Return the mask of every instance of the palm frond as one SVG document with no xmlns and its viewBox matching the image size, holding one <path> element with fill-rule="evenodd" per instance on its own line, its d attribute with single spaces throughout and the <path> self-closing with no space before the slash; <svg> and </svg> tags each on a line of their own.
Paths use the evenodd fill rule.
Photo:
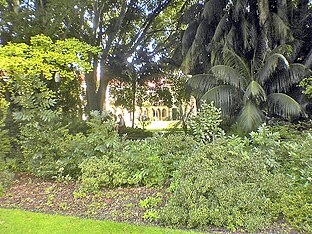
<svg viewBox="0 0 312 234">
<path fill-rule="evenodd" d="M 193 76 L 186 81 L 186 90 L 190 90 L 189 91 L 190 94 L 195 96 L 196 97 L 201 97 L 210 89 L 217 85 L 218 82 L 217 81 L 215 77 L 211 74 L 198 74 Z"/>
<path fill-rule="evenodd" d="M 223 52 L 223 57 L 225 66 L 226 65 L 234 68 L 234 69 L 239 71 L 239 72 L 245 79 L 250 80 L 251 78 L 250 69 L 248 65 L 244 59 L 233 51 L 228 49 L 224 49 Z"/>
<path fill-rule="evenodd" d="M 272 93 L 276 92 L 278 93 L 283 92 L 287 92 L 292 85 L 294 84 L 292 80 L 290 79 L 289 70 L 283 69 L 279 70 L 277 71 L 279 72 L 274 72 L 270 77 L 263 85 L 264 88 L 266 89 L 267 93 Z"/>
<path fill-rule="evenodd" d="M 226 5 L 226 1 L 224 0 L 210 0 L 205 4 L 204 9 L 202 13 L 204 18 L 207 19 L 209 24 L 213 22 L 214 22 L 218 21 L 224 12 L 223 11 L 223 10 Z"/>
<path fill-rule="evenodd" d="M 273 93 L 268 96 L 268 101 L 269 113 L 274 114 L 276 114 L 282 117 L 290 119 L 298 116 L 302 113 L 302 109 L 299 103 L 296 101 L 291 97 L 283 93 Z"/>
<path fill-rule="evenodd" d="M 242 36 L 244 44 L 244 49 L 249 50 L 251 49 L 253 44 L 251 39 L 250 38 L 251 33 L 253 33 L 252 28 L 253 30 L 252 26 L 245 17 L 243 17 L 241 23 L 240 27 L 241 27 Z"/>
<path fill-rule="evenodd" d="M 224 47 L 227 48 L 233 48 L 235 45 L 235 28 L 233 25 L 227 34 L 226 34 Z"/>
<path fill-rule="evenodd" d="M 290 29 L 281 18 L 277 14 L 273 13 L 272 18 L 272 24 L 273 30 L 275 34 L 275 36 L 281 40 L 283 42 L 291 41 L 294 39 L 292 35 L 292 33 Z"/>
<path fill-rule="evenodd" d="M 207 51 L 210 52 L 211 58 L 211 64 L 212 66 L 220 64 L 224 64 L 223 59 L 222 52 L 224 45 L 224 43 L 220 42 L 211 42 L 207 47 Z"/>
<path fill-rule="evenodd" d="M 184 23 L 188 24 L 192 21 L 196 20 L 196 19 L 200 14 L 203 10 L 203 5 L 201 3 L 193 1 L 192 3 L 192 1 L 188 3 L 191 4 L 185 11 L 182 17 Z"/>
<path fill-rule="evenodd" d="M 266 101 L 267 97 L 266 98 L 266 93 L 265 91 L 260 84 L 256 81 L 252 81 L 248 86 L 246 89 L 245 94 L 244 96 L 246 100 L 259 99 L 262 101 Z"/>
<path fill-rule="evenodd" d="M 289 64 L 286 58 L 282 54 L 278 53 L 275 53 L 271 55 L 265 60 L 265 62 L 263 66 L 260 70 L 257 75 L 257 80 L 258 78 L 259 83 L 263 85 L 270 77 L 277 68 L 279 64 L 279 61 L 287 70 L 289 66 Z"/>
<path fill-rule="evenodd" d="M 248 5 L 247 0 L 237 0 L 233 9 L 233 18 L 236 20 L 238 20 L 239 17 L 243 15 L 245 10 L 246 10 L 247 6 Z"/>
<path fill-rule="evenodd" d="M 209 28 L 209 24 L 208 24 L 207 20 L 202 20 L 197 29 L 195 37 L 195 40 L 198 44 L 202 46 L 205 39 L 207 35 L 207 32 Z"/>
<path fill-rule="evenodd" d="M 289 58 L 290 62 L 292 62 L 296 60 L 296 58 L 298 58 L 303 45 L 303 41 L 302 40 L 294 39 L 293 41 L 286 43 L 290 46 L 291 50 L 291 55 L 290 53 Z M 289 51 L 288 52 L 289 54 Z"/>
<path fill-rule="evenodd" d="M 234 113 L 236 104 L 241 102 L 242 98 L 233 87 L 234 86 L 226 85 L 220 85 L 208 90 L 201 98 L 201 100 L 205 100 L 209 103 L 213 101 L 216 106 L 216 107 L 221 108 L 223 117 L 224 116 L 229 115 L 229 116 Z"/>
<path fill-rule="evenodd" d="M 226 15 L 225 13 L 219 22 L 215 30 L 214 37 L 213 35 L 212 41 L 220 41 L 227 31 L 228 32 L 230 30 L 230 26 L 227 13 Z"/>
<path fill-rule="evenodd" d="M 187 53 L 192 44 L 195 37 L 198 25 L 199 24 L 195 21 L 192 21 L 194 22 L 190 23 L 186 30 L 184 31 L 182 39 L 182 54 L 184 57 Z"/>
<path fill-rule="evenodd" d="M 187 53 L 181 65 L 181 69 L 184 73 L 185 74 L 189 74 L 191 69 L 192 69 L 192 63 L 191 48 L 190 48 Z"/>
<path fill-rule="evenodd" d="M 215 75 L 217 79 L 221 81 L 225 84 L 227 84 L 239 89 L 243 90 L 245 89 L 247 85 L 247 81 L 243 75 L 237 70 L 232 67 L 224 65 L 216 65 L 211 68 L 211 72 Z"/>
<path fill-rule="evenodd" d="M 307 67 L 302 64 L 298 63 L 292 63 L 294 64 L 290 64 L 289 68 L 290 78 L 293 84 L 300 82 L 300 81 L 311 73 Z"/>
<path fill-rule="evenodd" d="M 251 101 L 247 101 L 241 111 L 238 117 L 238 124 L 239 128 L 240 128 L 246 132 L 249 132 L 256 129 L 263 121 L 265 116 L 264 115 L 261 110 L 255 103 Z"/>
<path fill-rule="evenodd" d="M 204 55 L 205 51 L 205 47 L 203 45 L 207 32 L 207 22 L 204 20 L 202 20 L 197 29 L 197 31 L 191 47 L 192 49 L 192 53 L 191 51 L 192 57 L 192 59 L 194 63 L 198 63 L 203 53 Z"/>
</svg>

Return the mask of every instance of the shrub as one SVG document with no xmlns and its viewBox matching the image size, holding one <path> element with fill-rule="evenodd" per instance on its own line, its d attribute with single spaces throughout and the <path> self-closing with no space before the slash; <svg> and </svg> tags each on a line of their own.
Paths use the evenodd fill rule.
<svg viewBox="0 0 312 234">
<path fill-rule="evenodd" d="M 85 158 L 89 158 L 94 156 L 101 157 L 118 143 L 117 133 L 114 132 L 113 121 L 109 114 L 105 112 L 101 115 L 97 112 L 93 112 L 91 115 L 91 120 L 87 122 L 89 129 L 87 133 L 87 136 L 81 133 L 73 135 L 69 134 L 69 130 L 67 126 L 63 126 L 59 118 L 55 116 L 47 121 L 41 122 L 31 121 L 25 124 L 21 128 L 21 136 L 19 141 L 25 161 L 27 170 L 38 176 L 41 176 L 51 178 L 56 178 L 61 180 L 65 178 L 77 178 L 81 175 L 79 165 Z"/>
<path fill-rule="evenodd" d="M 0 148 L 0 169 L 1 167 L 0 174 L 0 195 L 2 194 L 3 190 L 7 187 L 9 187 L 13 179 L 14 175 L 9 169 L 6 161 L 7 157 L 11 150 L 11 143 L 10 138 L 8 134 L 8 131 L 4 129 L 5 125 L 4 124 L 7 112 L 8 104 L 5 100 L 5 99 L 0 97 L 0 143 L 1 141 Z"/>
<path fill-rule="evenodd" d="M 308 233 L 312 233 L 312 161 L 311 154 L 312 136 L 311 132 L 304 132 L 299 136 L 293 138 L 297 140 L 291 140 L 283 142 L 283 146 L 288 154 L 284 154 L 281 158 L 281 162 L 283 165 L 284 174 L 287 175 L 289 182 L 289 190 L 284 195 L 281 200 L 282 211 L 285 218 L 292 226 L 300 230 Z"/>
<path fill-rule="evenodd" d="M 124 185 L 147 186 L 162 186 L 172 177 L 174 172 L 178 167 L 178 165 L 188 157 L 194 149 L 195 142 L 192 137 L 179 134 L 165 136 L 163 135 L 155 135 L 154 137 L 145 139 L 144 140 L 119 142 L 119 145 L 109 151 L 103 152 L 102 156 L 95 158 L 84 160 L 80 166 L 82 171 L 81 181 L 82 189 L 84 189 L 84 187 L 89 190 L 93 187 L 88 185 L 94 183 L 93 189 L 96 190 L 105 187 L 112 187 Z"/>
<path fill-rule="evenodd" d="M 214 103 L 207 104 L 206 102 L 202 102 L 200 108 L 200 110 L 197 115 L 192 117 L 187 123 L 188 126 L 190 130 L 190 132 L 198 142 L 210 142 L 214 141 L 217 137 L 224 135 L 224 133 L 220 127 L 221 121 L 222 123 L 221 114 L 221 110 L 217 108 L 212 104 Z"/>
<path fill-rule="evenodd" d="M 19 141 L 21 147 L 27 170 L 33 173 L 38 176 L 48 177 L 50 178 L 57 175 L 58 171 L 57 161 L 62 159 L 64 155 L 65 151 L 68 147 L 66 139 L 66 135 L 68 134 L 68 129 L 60 124 L 55 118 L 53 121 L 42 123 L 37 122 L 33 122 L 25 124 L 21 127 L 21 135 Z"/>
<path fill-rule="evenodd" d="M 82 190 L 90 191 L 96 191 L 103 187 L 107 187 L 124 185 L 127 180 L 128 174 L 124 172 L 121 164 L 115 161 L 109 160 L 108 156 L 105 156 L 98 158 L 94 156 L 84 160 L 79 166 L 81 169 L 82 174 L 80 178 Z"/>
<path fill-rule="evenodd" d="M 280 204 L 284 217 L 287 221 L 293 227 L 303 232 L 308 233 L 312 233 L 312 202 L 311 204 L 312 198 L 312 185 L 303 186 L 299 187 L 297 186 L 292 188 L 284 194 L 281 200 L 281 204 Z"/>
<path fill-rule="evenodd" d="M 280 167 L 273 153 L 272 157 L 266 153 L 269 151 L 273 151 L 272 147 L 279 143 L 274 140 L 275 134 L 266 134 L 265 130 L 255 135 L 250 139 L 246 138 L 232 137 L 225 139 L 221 139 L 214 143 L 203 145 L 190 157 L 182 164 L 175 176 L 171 187 L 174 194 L 170 201 L 168 206 L 164 208 L 160 218 L 162 223 L 177 226 L 197 227 L 212 226 L 225 227 L 233 231 L 240 228 L 250 231 L 254 231 L 262 228 L 277 218 L 280 212 L 278 204 L 279 200 L 285 192 L 287 187 L 287 181 L 286 176 L 280 173 Z M 260 146 L 264 145 L 264 140 L 273 145 L 261 148 Z M 257 142 L 258 146 L 254 148 L 252 141 Z"/>
</svg>

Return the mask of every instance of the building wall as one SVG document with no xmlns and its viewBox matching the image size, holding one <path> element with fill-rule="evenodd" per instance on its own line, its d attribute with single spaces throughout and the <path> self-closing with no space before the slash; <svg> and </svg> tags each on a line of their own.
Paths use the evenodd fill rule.
<svg viewBox="0 0 312 234">
<path fill-rule="evenodd" d="M 140 122 L 141 121 L 162 121 L 171 120 L 173 119 L 172 112 L 172 108 L 170 108 L 166 106 L 151 106 L 147 107 L 136 107 L 135 114 L 134 113 L 135 118 L 134 120 L 135 124 Z M 125 120 L 127 126 L 131 126 L 132 124 L 132 112 L 130 112 L 126 109 L 109 105 L 106 110 L 111 111 L 116 117 L 118 114 L 122 114 Z"/>
</svg>

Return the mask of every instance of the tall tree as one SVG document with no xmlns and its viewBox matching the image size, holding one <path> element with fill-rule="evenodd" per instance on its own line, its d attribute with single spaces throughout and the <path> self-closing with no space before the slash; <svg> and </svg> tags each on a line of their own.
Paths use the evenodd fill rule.
<svg viewBox="0 0 312 234">
<path fill-rule="evenodd" d="M 90 55 L 90 63 L 94 64 L 95 69 L 86 75 L 87 93 L 89 110 L 102 110 L 104 106 L 106 91 L 108 83 L 111 79 L 116 79 L 133 81 L 134 84 L 139 77 L 136 77 L 137 70 L 143 67 L 147 68 L 155 67 L 155 60 L 153 60 L 157 52 L 156 45 L 159 39 L 167 38 L 170 34 L 171 22 L 169 18 L 163 23 L 163 14 L 171 15 L 169 13 L 175 6 L 177 0 L 149 1 L 144 0 L 138 1 L 121 1 L 111 0 L 107 1 L 91 0 L 86 1 L 78 0 L 72 0 L 76 15 L 70 21 L 64 21 L 64 28 L 67 34 L 75 37 L 95 46 L 99 46 L 102 50 L 99 56 Z"/>
<path fill-rule="evenodd" d="M 206 79 L 201 79 L 201 74 L 211 74 L 216 68 L 216 66 L 226 65 L 225 56 L 226 51 L 232 51 L 245 61 L 246 65 L 249 69 L 250 77 L 254 77 L 255 73 L 261 70 L 266 63 L 267 55 L 281 45 L 289 50 L 283 52 L 282 56 L 291 63 L 306 61 L 309 57 L 307 49 L 303 47 L 310 44 L 311 42 L 307 35 L 312 33 L 307 20 L 311 18 L 311 10 L 307 1 L 262 0 L 236 0 L 232 1 L 226 0 L 208 0 L 208 1 L 196 3 L 188 7 L 188 10 L 193 12 L 193 17 L 189 18 L 186 29 L 181 38 L 181 55 L 183 58 L 181 65 L 185 74 L 195 75 L 192 82 L 197 79 L 197 85 L 193 85 L 194 91 L 202 94 L 223 80 L 223 84 L 233 85 L 233 81 L 223 72 L 223 78 L 217 76 L 219 79 L 218 83 L 214 77 L 207 81 L 207 75 L 202 75 Z M 265 85 L 270 92 L 276 88 L 276 84 L 274 79 L 268 79 Z M 288 81 L 278 80 L 281 81 L 280 87 L 284 86 L 290 88 Z M 240 97 L 233 91 L 230 100 Z M 304 76 L 295 78 L 298 83 Z M 187 10 L 184 14 L 190 14 Z"/>
<path fill-rule="evenodd" d="M 167 52 L 162 48 L 159 50 L 156 46 L 160 41 L 164 41 L 171 36 L 174 23 L 171 16 L 175 12 L 175 8 L 180 6 L 184 2 L 180 0 L 145 1 L 147 0 L 135 1 L 134 0 L 128 1 L 124 0 L 120 1 L 112 0 L 105 1 L 95 0 L 73 0 L 39 1 L 35 0 L 25 1 L 21 1 L 7 0 L 0 8 L 1 19 L 0 23 L 3 30 L 1 34 L 1 40 L 3 44 L 9 41 L 27 41 L 31 36 L 39 33 L 48 34 L 54 39 L 60 38 L 75 37 L 92 45 L 101 47 L 102 52 L 98 55 L 90 54 L 89 60 L 95 67 L 94 71 L 86 74 L 87 93 L 89 110 L 97 109 L 102 111 L 104 103 L 106 90 L 109 80 L 115 78 L 123 80 L 136 80 L 141 78 L 133 76 L 138 68 L 145 67 L 145 74 L 148 68 L 155 68 L 156 61 L 155 56 L 161 57 L 160 52 Z"/>
<path fill-rule="evenodd" d="M 290 119 L 297 117 L 303 113 L 302 109 L 299 103 L 285 93 L 303 77 L 307 74 L 307 68 L 301 64 L 290 64 L 285 57 L 281 53 L 281 48 L 266 54 L 264 62 L 258 67 L 254 67 L 255 62 L 249 63 L 232 51 L 228 50 L 224 51 L 222 64 L 213 66 L 208 74 L 202 74 L 196 75 L 188 80 L 188 85 L 195 91 L 194 95 L 200 95 L 201 99 L 214 102 L 216 106 L 222 108 L 224 119 L 231 120 L 231 118 L 235 118 L 239 128 L 247 132 L 256 129 L 259 125 L 265 121 L 265 117 L 274 115 Z"/>
</svg>

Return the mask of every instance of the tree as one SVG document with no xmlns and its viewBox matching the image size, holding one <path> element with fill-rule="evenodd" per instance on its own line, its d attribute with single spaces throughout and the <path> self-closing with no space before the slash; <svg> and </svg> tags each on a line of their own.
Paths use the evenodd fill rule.
<svg viewBox="0 0 312 234">
<path fill-rule="evenodd" d="M 110 80 L 115 79 L 133 82 L 133 92 L 135 93 L 136 82 L 141 80 L 144 73 L 144 80 L 152 73 L 161 71 L 157 66 L 157 61 L 172 48 L 163 46 L 174 41 L 169 38 L 175 38 L 176 32 L 175 28 L 177 15 L 177 9 L 182 8 L 184 0 L 176 0 L 148 1 L 144 0 L 138 1 L 119 1 L 113 0 L 105 1 L 91 0 L 39 1 L 35 0 L 27 1 L 16 1 L 8 0 L 0 6 L 0 27 L 2 27 L 1 38 L 2 44 L 9 41 L 28 42 L 31 36 L 41 33 L 48 35 L 54 40 L 70 37 L 74 37 L 93 46 L 99 46 L 102 50 L 99 55 L 89 55 L 89 62 L 94 65 L 94 70 L 86 74 L 88 110 L 103 110 L 107 85 Z M 136 76 L 138 69 L 142 71 L 140 76 Z"/>
<path fill-rule="evenodd" d="M 73 37 L 70 33 L 69 27 L 77 16 L 76 0 L 55 0 L 51 1 L 43 0 L 5 0 L 0 2 L 0 19 L 1 17 L 0 25 L 1 29 L 0 34 L 0 40 L 1 44 L 5 44 L 9 42 L 14 42 L 19 43 L 23 42 L 28 43 L 30 42 L 30 38 L 36 35 L 41 34 L 48 36 L 54 40 L 59 39 L 63 39 Z"/>
<path fill-rule="evenodd" d="M 213 66 L 208 74 L 201 74 L 193 76 L 188 80 L 188 84 L 192 89 L 195 95 L 209 102 L 214 101 L 217 107 L 222 107 L 223 118 L 236 118 L 239 127 L 246 132 L 256 129 L 264 121 L 266 117 L 274 115 L 290 119 L 297 117 L 302 113 L 302 109 L 299 103 L 285 93 L 302 79 L 307 73 L 307 69 L 304 65 L 296 63 L 290 65 L 286 58 L 281 54 L 282 50 L 281 47 L 271 52 L 266 54 L 264 62 L 258 67 L 259 63 L 253 60 L 249 63 L 232 51 L 228 50 L 223 50 L 223 64 Z"/>
<path fill-rule="evenodd" d="M 88 1 L 87 4 L 80 3 L 79 8 L 80 22 L 84 22 L 80 27 L 78 38 L 84 38 L 88 42 L 101 47 L 103 52 L 97 57 L 92 57 L 91 60 L 94 64 L 96 69 L 88 74 L 86 74 L 88 102 L 89 110 L 102 110 L 104 107 L 104 103 L 107 86 L 109 81 L 113 79 L 117 79 L 127 81 L 132 83 L 133 94 L 136 94 L 135 89 L 137 82 L 156 72 L 160 72 L 156 64 L 155 55 L 160 52 L 156 47 L 159 40 L 163 41 L 171 35 L 169 28 L 173 28 L 169 17 L 165 23 L 161 20 L 164 14 L 171 15 L 167 12 L 171 12 L 179 1 L 169 0 L 163 0 L 161 1 L 124 1 L 120 2 L 112 1 Z M 98 81 L 96 70 L 100 70 L 100 76 Z M 86 15 L 91 16 L 86 19 Z"/>
<path fill-rule="evenodd" d="M 199 78 L 205 74 L 212 75 L 212 70 L 216 70 L 216 65 L 227 65 L 224 61 L 224 51 L 232 51 L 239 55 L 240 58 L 247 62 L 247 66 L 250 74 L 247 79 L 249 84 L 250 79 L 254 77 L 253 71 L 259 71 L 263 68 L 268 55 L 278 47 L 283 46 L 288 49 L 287 53 L 282 53 L 289 63 L 303 63 L 308 64 L 309 56 L 309 51 L 306 49 L 311 47 L 311 28 L 308 23 L 311 18 L 311 9 L 308 1 L 261 0 L 253 1 L 248 0 L 246 1 L 236 0 L 232 1 L 224 0 L 209 0 L 209 1 L 192 4 L 187 6 L 181 19 L 181 25 L 187 26 L 180 39 L 180 44 L 176 51 L 183 59 L 174 59 L 179 56 L 174 55 L 172 63 L 180 65 L 185 75 L 193 75 L 192 82 L 198 79 L 197 84 L 192 87 L 198 90 L 192 90 L 193 93 L 200 94 L 198 98 L 209 89 L 219 84 L 221 79 L 225 82 L 232 82 L 229 77 L 223 77 L 222 79 L 218 76 L 219 81 L 213 78 L 210 80 Z M 277 91 L 275 80 L 268 80 L 264 83 L 260 83 L 260 86 L 265 86 L 270 93 Z M 287 91 L 296 86 L 292 85 L 290 88 L 288 82 L 280 86 L 287 87 Z M 240 98 L 232 96 L 230 100 L 238 99 Z M 225 105 L 223 112 L 224 114 L 228 109 Z M 232 90 L 232 95 L 238 94 Z M 237 111 L 241 109 L 236 106 Z M 301 79 L 296 78 L 297 82 Z M 278 64 L 281 64 L 281 59 Z"/>
<path fill-rule="evenodd" d="M 32 37 L 30 45 L 23 43 L 10 43 L 0 48 L 0 69 L 1 73 L 0 77 L 3 82 L 0 83 L 11 95 L 6 95 L 7 101 L 11 103 L 10 107 L 11 111 L 15 108 L 21 115 L 21 119 L 29 120 L 36 117 L 46 120 L 51 113 L 56 101 L 56 92 L 58 92 L 58 106 L 63 110 L 70 113 L 74 116 L 81 116 L 82 112 L 82 105 L 80 97 L 81 89 L 81 81 L 80 77 L 81 73 L 86 72 L 92 69 L 87 56 L 91 53 L 96 53 L 97 49 L 75 39 L 58 40 L 54 44 L 50 38 L 39 34 L 38 36 Z M 54 75 L 59 72 L 61 78 L 59 90 L 55 90 Z"/>
</svg>

